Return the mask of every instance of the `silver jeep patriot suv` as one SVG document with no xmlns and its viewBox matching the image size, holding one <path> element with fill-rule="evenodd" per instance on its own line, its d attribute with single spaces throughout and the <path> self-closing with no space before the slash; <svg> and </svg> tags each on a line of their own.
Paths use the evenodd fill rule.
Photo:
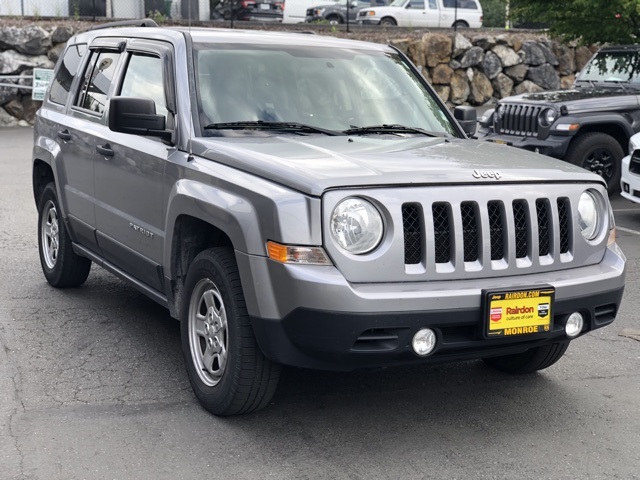
<svg viewBox="0 0 640 480">
<path fill-rule="evenodd" d="M 56 67 L 54 80 L 36 119 L 32 185 L 39 214 L 38 234 L 41 263 L 46 280 L 55 287 L 76 287 L 86 282 L 92 262 L 103 267 L 164 306 L 181 322 L 182 347 L 190 382 L 202 406 L 217 415 L 247 413 L 265 406 L 275 392 L 281 365 L 337 370 L 477 359 L 508 373 L 528 373 L 548 367 L 561 358 L 572 340 L 614 321 L 624 288 L 625 258 L 616 243 L 614 222 L 603 179 L 583 169 L 522 150 L 468 139 L 466 134 L 475 130 L 475 111 L 459 106 L 452 115 L 406 56 L 392 47 L 307 34 L 126 26 L 96 29 L 72 37 Z"/>
</svg>

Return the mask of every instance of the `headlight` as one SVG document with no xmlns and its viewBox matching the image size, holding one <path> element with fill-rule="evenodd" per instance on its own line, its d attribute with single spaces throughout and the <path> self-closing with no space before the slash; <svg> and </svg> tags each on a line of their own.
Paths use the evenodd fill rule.
<svg viewBox="0 0 640 480">
<path fill-rule="evenodd" d="M 496 108 L 495 113 L 499 118 L 503 116 L 504 115 L 505 109 L 504 105 L 499 105 L 497 109 Z"/>
<path fill-rule="evenodd" d="M 354 254 L 363 254 L 371 251 L 379 245 L 383 235 L 383 219 L 378 210 L 369 202 L 361 198 L 352 197 L 342 201 L 333 210 L 330 221 L 330 228 L 332 236 L 339 246 L 348 252 Z"/>
<path fill-rule="evenodd" d="M 581 232 L 584 238 L 588 240 L 593 240 L 599 233 L 601 221 L 601 213 L 594 194 L 588 191 L 584 191 L 579 199 L 578 208 L 578 221 Z"/>
<path fill-rule="evenodd" d="M 631 137 L 629 141 L 629 148 L 628 152 L 631 156 L 632 155 L 634 151 L 640 149 L 640 134 L 636 134 L 632 136 Z"/>
<path fill-rule="evenodd" d="M 495 109 L 489 109 L 480 117 L 479 122 L 481 124 L 486 126 L 487 125 L 491 122 Z"/>
<path fill-rule="evenodd" d="M 324 8 L 320 8 L 315 10 L 315 16 L 322 16 L 325 11 L 325 9 Z"/>
<path fill-rule="evenodd" d="M 557 118 L 557 113 L 553 108 L 548 108 L 540 112 L 539 118 L 539 123 L 544 127 L 550 127 Z"/>
</svg>

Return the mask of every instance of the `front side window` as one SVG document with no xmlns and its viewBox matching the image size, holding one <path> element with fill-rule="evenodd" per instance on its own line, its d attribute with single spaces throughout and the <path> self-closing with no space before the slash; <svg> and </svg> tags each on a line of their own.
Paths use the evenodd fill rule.
<svg viewBox="0 0 640 480">
<path fill-rule="evenodd" d="M 129 61 L 120 93 L 121 96 L 132 97 L 139 97 L 148 98 L 154 101 L 156 106 L 156 113 L 167 116 L 168 112 L 166 106 L 163 77 L 163 65 L 162 60 L 158 57 L 139 54 L 132 54 Z"/>
<path fill-rule="evenodd" d="M 85 76 L 83 88 L 76 101 L 76 105 L 82 108 L 102 115 L 106 108 L 107 97 L 116 69 L 120 53 L 109 51 L 102 51 L 100 52 L 94 52 L 92 56 L 97 55 L 97 58 L 89 63 Z"/>
<path fill-rule="evenodd" d="M 197 70 L 197 87 L 200 115 L 203 125 L 218 123 L 258 121 L 269 122 L 293 122 L 336 131 L 368 126 L 395 124 L 419 128 L 438 133 L 457 135 L 457 131 L 433 96 L 401 57 L 394 53 L 365 50 L 329 48 L 308 46 L 302 47 L 247 45 L 213 45 L 201 44 L 195 46 L 195 63 Z"/>
<path fill-rule="evenodd" d="M 79 67 L 83 56 L 87 48 L 85 44 L 70 45 L 63 56 L 58 72 L 51 85 L 49 96 L 50 101 L 62 105 L 66 104 L 67 99 L 69 95 L 70 89 Z"/>
</svg>

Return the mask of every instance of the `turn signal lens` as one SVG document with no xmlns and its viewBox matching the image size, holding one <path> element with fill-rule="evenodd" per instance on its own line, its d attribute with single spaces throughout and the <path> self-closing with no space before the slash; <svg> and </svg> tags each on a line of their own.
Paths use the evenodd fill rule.
<svg viewBox="0 0 640 480">
<path fill-rule="evenodd" d="M 294 264 L 321 265 L 333 265 L 322 248 L 323 247 L 295 246 L 284 245 L 271 241 L 267 241 L 267 247 L 268 257 L 273 260 L 281 263 Z"/>
</svg>

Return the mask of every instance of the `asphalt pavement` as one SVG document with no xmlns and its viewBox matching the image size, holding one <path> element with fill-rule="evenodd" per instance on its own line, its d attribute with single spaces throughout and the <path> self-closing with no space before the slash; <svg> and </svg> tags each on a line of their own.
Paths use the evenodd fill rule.
<svg viewBox="0 0 640 480">
<path fill-rule="evenodd" d="M 572 343 L 564 358 L 546 371 L 516 378 L 490 369 L 478 361 L 453 364 L 346 373 L 332 373 L 286 368 L 272 405 L 259 413 L 233 418 L 216 418 L 200 408 L 191 391 L 180 352 L 179 326 L 162 308 L 95 265 L 86 284 L 79 289 L 55 290 L 46 283 L 39 266 L 36 231 L 37 215 L 31 191 L 30 162 L 33 129 L 0 129 L 0 458 L 0 480 L 143 479 L 568 479 L 640 479 L 640 277 L 640 207 L 618 197 L 612 199 L 618 225 L 618 240 L 628 259 L 627 288 L 617 321 Z"/>
</svg>

